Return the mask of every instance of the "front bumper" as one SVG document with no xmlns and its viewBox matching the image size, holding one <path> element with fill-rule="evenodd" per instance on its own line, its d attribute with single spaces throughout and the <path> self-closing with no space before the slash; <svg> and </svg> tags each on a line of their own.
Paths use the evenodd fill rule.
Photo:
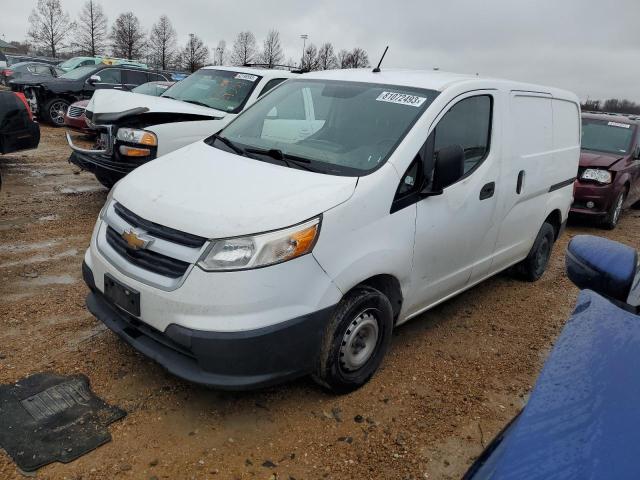
<svg viewBox="0 0 640 480">
<path fill-rule="evenodd" d="M 611 207 L 619 192 L 616 184 L 599 185 L 594 183 L 582 182 L 576 180 L 574 187 L 574 201 L 571 208 L 570 213 L 577 215 L 581 215 L 599 217 L 607 215 Z M 591 208 L 587 207 L 587 202 L 593 202 L 594 206 Z"/>
<path fill-rule="evenodd" d="M 132 316 L 112 304 L 97 288 L 92 271 L 85 262 L 83 266 L 83 277 L 91 291 L 87 298 L 87 306 L 91 313 L 138 351 L 153 359 L 174 375 L 192 382 L 227 390 L 246 390 L 264 387 L 309 374 L 314 371 L 320 351 L 324 329 L 335 307 L 329 307 L 273 325 L 250 330 L 227 332 L 214 332 L 197 330 L 171 324 L 162 332 Z"/>
</svg>

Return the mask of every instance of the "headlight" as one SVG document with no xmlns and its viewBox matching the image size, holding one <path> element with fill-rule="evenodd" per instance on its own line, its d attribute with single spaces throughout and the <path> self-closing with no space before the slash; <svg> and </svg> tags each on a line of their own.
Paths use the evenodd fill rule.
<svg viewBox="0 0 640 480">
<path fill-rule="evenodd" d="M 115 184 L 111 189 L 108 194 L 105 202 L 100 212 L 99 213 L 99 219 L 103 219 L 103 218 L 107 211 L 109 206 L 112 202 L 113 196 L 115 189 Z"/>
<path fill-rule="evenodd" d="M 140 145 L 153 146 L 157 146 L 157 138 L 155 134 L 151 132 L 143 130 L 128 128 L 120 128 L 117 133 L 117 139 L 121 141 Z"/>
<path fill-rule="evenodd" d="M 293 259 L 311 252 L 317 240 L 320 227 L 320 216 L 307 222 L 285 229 L 258 235 L 215 240 L 205 252 L 199 262 L 199 266 L 205 270 L 210 271 L 239 270 L 257 268 L 284 262 Z"/>
<path fill-rule="evenodd" d="M 585 169 L 581 176 L 581 179 L 595 181 L 599 183 L 606 184 L 610 184 L 612 181 L 612 175 L 609 171 L 601 169 Z"/>
</svg>

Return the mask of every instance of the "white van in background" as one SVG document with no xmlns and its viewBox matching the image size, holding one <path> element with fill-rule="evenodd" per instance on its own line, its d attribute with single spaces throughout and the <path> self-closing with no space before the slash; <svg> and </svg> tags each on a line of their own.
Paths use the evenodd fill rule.
<svg viewBox="0 0 640 480">
<path fill-rule="evenodd" d="M 132 172 L 113 189 L 98 219 L 82 270 L 91 292 L 86 302 L 90 311 L 129 343 L 183 379 L 227 389 L 254 388 L 309 374 L 335 392 L 348 392 L 366 383 L 381 363 L 395 327 L 512 265 L 525 280 L 535 281 L 544 273 L 553 245 L 563 229 L 572 200 L 572 185 L 577 173 L 580 144 L 580 106 L 575 94 L 547 87 L 440 72 L 337 70 L 306 74 L 286 82 L 235 119 L 218 134 L 167 155 Z"/>
<path fill-rule="evenodd" d="M 91 127 L 99 135 L 96 149 L 87 149 L 76 145 L 68 131 L 67 140 L 72 151 L 69 161 L 84 169 L 94 173 L 98 181 L 109 188 L 131 171 L 139 166 L 177 149 L 204 138 L 221 129 L 240 113 L 273 88 L 297 74 L 287 70 L 247 67 L 206 66 L 173 85 L 159 96 L 152 96 L 115 89 L 97 90 L 89 102 L 84 113 Z"/>
</svg>

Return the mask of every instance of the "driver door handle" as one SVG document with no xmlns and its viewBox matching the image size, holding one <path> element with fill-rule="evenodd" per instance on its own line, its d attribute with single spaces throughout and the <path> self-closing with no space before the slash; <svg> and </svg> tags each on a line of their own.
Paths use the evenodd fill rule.
<svg viewBox="0 0 640 480">
<path fill-rule="evenodd" d="M 491 182 L 486 184 L 482 187 L 479 197 L 480 200 L 484 200 L 490 198 L 494 195 L 495 191 L 495 182 Z"/>
</svg>

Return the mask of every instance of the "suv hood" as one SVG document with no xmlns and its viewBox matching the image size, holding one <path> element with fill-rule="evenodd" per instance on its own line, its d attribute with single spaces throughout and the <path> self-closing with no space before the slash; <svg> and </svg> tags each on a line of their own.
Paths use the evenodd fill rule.
<svg viewBox="0 0 640 480">
<path fill-rule="evenodd" d="M 357 184 L 357 177 L 344 177 L 315 173 L 252 159 L 223 151 L 200 141 L 173 152 L 136 169 L 114 187 L 113 198 L 134 213 L 155 223 L 207 238 L 222 238 L 259 233 L 291 226 L 320 214 L 350 198 Z"/>
<path fill-rule="evenodd" d="M 607 168 L 611 166 L 623 158 L 625 157 L 619 154 L 607 153 L 600 152 L 582 150 L 580 157 L 579 166 L 587 168 L 592 167 L 600 167 Z"/>
<path fill-rule="evenodd" d="M 226 115 L 224 112 L 210 108 L 188 103 L 183 101 L 166 98 L 116 90 L 96 90 L 86 109 L 96 114 L 111 114 L 134 110 L 144 109 L 144 113 L 171 113 L 193 115 L 201 117 L 209 117 L 212 119 L 220 119 Z"/>
</svg>

